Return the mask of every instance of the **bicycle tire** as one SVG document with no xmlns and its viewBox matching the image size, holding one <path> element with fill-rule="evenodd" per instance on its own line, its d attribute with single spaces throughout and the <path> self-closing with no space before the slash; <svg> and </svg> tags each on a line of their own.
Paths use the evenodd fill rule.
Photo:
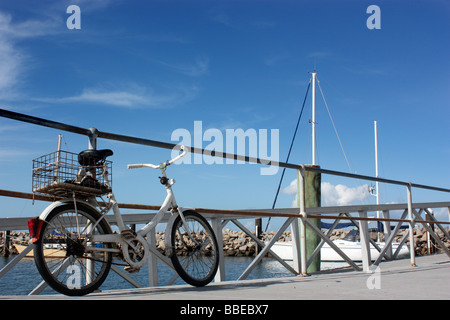
<svg viewBox="0 0 450 320">
<path fill-rule="evenodd" d="M 173 249 L 173 253 L 170 258 L 175 269 L 181 278 L 189 284 L 199 287 L 204 286 L 212 281 L 217 271 L 219 263 L 219 247 L 214 233 L 211 227 L 204 217 L 191 209 L 182 213 L 188 225 L 192 235 L 198 243 L 194 244 L 187 234 L 182 220 L 179 214 L 170 228 L 171 232 L 171 245 Z"/>
<path fill-rule="evenodd" d="M 88 232 L 89 223 L 95 223 L 101 217 L 100 213 L 81 203 L 77 203 L 76 211 L 73 203 L 67 203 L 53 209 L 47 216 L 40 232 L 38 241 L 34 245 L 34 258 L 36 266 L 42 277 L 52 288 L 60 293 L 70 296 L 80 296 L 88 294 L 99 288 L 106 278 L 111 267 L 112 259 L 112 254 L 108 252 L 85 253 L 86 240 L 85 236 Z M 102 234 L 111 233 L 110 227 L 105 220 L 101 220 L 96 227 L 95 233 Z M 111 247 L 110 243 L 102 243 L 94 244 L 90 246 L 98 246 Z"/>
</svg>

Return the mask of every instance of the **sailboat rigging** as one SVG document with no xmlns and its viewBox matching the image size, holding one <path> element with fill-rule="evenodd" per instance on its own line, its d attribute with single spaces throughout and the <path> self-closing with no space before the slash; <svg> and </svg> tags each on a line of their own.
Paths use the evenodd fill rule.
<svg viewBox="0 0 450 320">
<path fill-rule="evenodd" d="M 350 163 L 344 149 L 329 108 L 325 98 L 315 70 L 313 71 L 311 77 L 297 124 L 295 129 L 294 134 L 288 154 L 287 161 L 288 161 L 297 132 L 310 85 L 312 84 L 312 119 L 310 122 L 312 125 L 312 164 L 316 166 L 316 119 L 315 115 L 316 111 L 315 100 L 315 88 L 316 80 L 328 113 L 345 159 L 350 172 L 352 172 Z M 352 254 L 352 260 L 361 260 L 361 244 L 355 240 L 343 239 L 332 241 L 348 254 Z M 285 260 L 291 260 L 293 256 L 292 249 L 292 243 L 287 242 L 277 242 L 273 245 L 272 250 Z M 321 251 L 321 261 L 333 261 L 340 260 L 341 257 L 336 254 L 329 246 L 323 244 Z M 378 176 L 377 128 L 375 120 L 376 169 L 376 176 Z M 275 206 L 278 195 L 284 174 L 284 168 L 282 174 L 280 181 L 272 208 L 272 210 Z M 377 204 L 379 204 L 379 188 L 377 180 L 376 187 Z M 345 224 L 339 224 L 335 227 L 344 228 L 353 224 L 347 223 Z M 405 247 L 401 247 L 401 254 L 406 254 L 409 250 Z M 329 224 L 322 223 L 322 227 L 329 228 Z M 384 243 L 378 242 L 379 247 L 383 247 Z M 266 232 L 270 221 L 270 217 L 266 227 Z M 378 222 L 378 226 L 380 229 L 380 222 Z M 375 256 L 377 252 L 371 253 Z M 377 217 L 379 217 L 379 212 L 377 212 Z"/>
<path fill-rule="evenodd" d="M 312 165 L 316 165 L 316 123 L 317 125 L 316 116 L 316 81 L 318 86 L 329 116 L 331 121 L 345 159 L 350 172 L 352 172 L 351 166 L 345 151 L 329 108 L 319 81 L 316 70 L 314 70 L 311 75 L 303 102 L 303 103 L 292 138 L 289 150 L 287 155 L 286 162 L 288 162 L 298 130 L 299 126 L 303 113 L 310 87 L 312 87 L 312 98 L 311 102 L 312 112 L 312 119 L 308 122 L 312 124 Z M 279 183 L 276 192 L 272 207 L 273 210 L 276 204 L 285 172 L 285 168 L 283 168 Z M 269 218 L 265 229 L 266 233 L 271 220 L 271 218 Z M 259 225 L 260 225 L 260 222 L 255 222 Z M 258 235 L 258 229 L 257 232 Z"/>
</svg>

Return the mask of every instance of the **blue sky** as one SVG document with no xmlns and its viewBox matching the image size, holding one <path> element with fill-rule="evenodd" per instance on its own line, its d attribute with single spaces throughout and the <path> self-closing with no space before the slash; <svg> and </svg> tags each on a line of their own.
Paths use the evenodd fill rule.
<svg viewBox="0 0 450 320">
<path fill-rule="evenodd" d="M 2 1 L 0 6 L 0 108 L 88 128 L 169 142 L 173 131 L 181 127 L 193 132 L 194 121 L 202 121 L 204 128 L 231 129 L 279 129 L 280 161 L 285 159 L 310 76 L 309 72 L 315 69 L 351 166 L 347 165 L 317 86 L 317 159 L 322 168 L 371 175 L 375 174 L 373 121 L 378 120 L 379 138 L 380 176 L 388 178 L 450 188 L 450 148 L 449 69 L 450 4 L 445 1 L 163 1 L 132 1 L 110 0 L 86 1 Z M 185 165 L 172 167 L 168 175 L 177 179 L 175 187 L 178 203 L 187 206 L 231 209 L 271 207 L 280 175 L 260 176 L 258 165 Z M 58 131 L 1 118 L 0 123 L 0 189 L 31 192 L 31 160 L 56 149 Z M 114 149 L 113 185 L 119 202 L 160 204 L 165 193 L 156 179 L 158 172 L 127 171 L 126 163 L 165 161 L 170 157 L 170 151 L 99 139 L 99 148 Z M 311 163 L 311 108 L 309 96 L 290 162 Z M 1 198 L 0 217 L 38 215 L 43 205 L 13 199 Z M 406 189 L 381 185 L 381 202 L 406 202 Z M 87 147 L 87 138 L 64 132 L 63 149 L 77 153 Z M 81 10 L 81 30 L 69 30 L 66 26 L 67 6 L 77 4 Z M 290 207 L 293 199 L 288 187 L 296 174 L 290 170 L 285 177 L 277 207 Z M 366 8 L 373 3 L 381 8 L 381 29 L 368 30 Z M 448 201 L 448 194 L 413 189 L 413 201 Z M 354 191 L 371 182 L 325 176 L 321 179 L 333 186 L 342 184 Z M 350 203 L 374 203 L 375 197 L 367 196 L 358 201 L 349 199 Z M 439 214 L 447 219 L 447 213 L 441 210 Z"/>
</svg>

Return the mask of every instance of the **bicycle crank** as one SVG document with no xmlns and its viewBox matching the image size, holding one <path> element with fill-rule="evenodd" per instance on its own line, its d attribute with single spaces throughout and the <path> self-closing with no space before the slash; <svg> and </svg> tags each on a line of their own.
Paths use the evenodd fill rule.
<svg viewBox="0 0 450 320">
<path fill-rule="evenodd" d="M 129 238 L 121 237 L 121 243 L 123 254 L 125 260 L 129 265 L 129 267 L 125 269 L 127 271 L 136 272 L 147 263 L 149 255 L 149 249 L 147 241 L 141 235 L 137 235 L 133 238 Z"/>
</svg>

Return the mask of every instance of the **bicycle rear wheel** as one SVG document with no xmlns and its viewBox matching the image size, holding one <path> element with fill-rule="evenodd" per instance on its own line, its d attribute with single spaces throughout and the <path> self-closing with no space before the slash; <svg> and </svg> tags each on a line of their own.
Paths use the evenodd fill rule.
<svg viewBox="0 0 450 320">
<path fill-rule="evenodd" d="M 183 213 L 188 229 L 188 231 L 180 216 L 175 219 L 171 228 L 171 245 L 174 251 L 171 257 L 172 262 L 177 272 L 182 279 L 193 286 L 204 286 L 211 282 L 217 271 L 219 263 L 219 250 L 215 234 L 206 219 L 196 212 L 190 210 Z"/>
<path fill-rule="evenodd" d="M 39 239 L 34 246 L 35 263 L 43 279 L 55 290 L 65 295 L 74 296 L 86 295 L 97 289 L 106 278 L 110 269 L 112 260 L 112 254 L 101 250 L 90 252 L 86 251 L 86 246 L 101 248 L 112 247 L 107 243 L 89 243 L 87 236 L 91 234 L 101 234 L 110 233 L 110 227 L 104 219 L 91 230 L 101 215 L 87 206 L 77 203 L 76 211 L 73 203 L 68 203 L 57 207 L 51 211 L 47 217 L 39 235 Z"/>
</svg>

